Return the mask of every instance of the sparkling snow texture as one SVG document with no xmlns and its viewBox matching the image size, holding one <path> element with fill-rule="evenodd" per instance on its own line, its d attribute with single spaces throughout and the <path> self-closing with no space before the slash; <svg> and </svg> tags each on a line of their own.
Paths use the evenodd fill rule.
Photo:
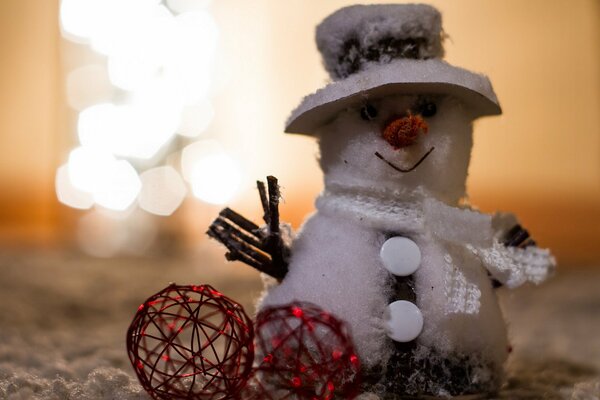
<svg viewBox="0 0 600 400">
<path fill-rule="evenodd" d="M 25 251 L 0 251 L 0 400 L 145 400 L 149 399 L 138 384 L 127 359 L 124 336 L 128 325 L 140 302 L 172 281 L 180 283 L 210 283 L 232 298 L 240 301 L 251 311 L 251 304 L 262 286 L 258 274 L 237 263 L 227 264 L 222 260 L 223 249 L 214 244 L 201 248 L 201 257 L 190 259 L 165 258 L 96 260 L 72 254 Z M 507 386 L 496 397 L 509 400 L 550 399 L 592 400 L 600 398 L 600 344 L 597 337 L 600 330 L 600 317 L 597 311 L 600 303 L 600 293 L 597 289 L 600 274 L 599 270 L 567 271 L 541 287 L 499 291 L 508 317 L 511 342 L 514 350 L 509 358 Z M 366 395 L 360 400 L 378 400 L 376 396 Z M 256 220 L 260 218 L 258 204 Z"/>
<path fill-rule="evenodd" d="M 325 67 L 334 79 L 339 73 L 339 56 L 348 50 L 343 47 L 349 39 L 355 39 L 363 49 L 379 45 L 379 40 L 383 37 L 393 37 L 398 39 L 421 38 L 425 39 L 427 44 L 422 48 L 418 58 L 442 58 L 444 49 L 441 45 L 441 15 L 435 8 L 424 4 L 411 4 L 404 7 L 400 10 L 394 5 L 358 5 L 346 7 L 326 18 L 317 28 L 316 40 L 317 46 L 323 57 Z"/>
</svg>

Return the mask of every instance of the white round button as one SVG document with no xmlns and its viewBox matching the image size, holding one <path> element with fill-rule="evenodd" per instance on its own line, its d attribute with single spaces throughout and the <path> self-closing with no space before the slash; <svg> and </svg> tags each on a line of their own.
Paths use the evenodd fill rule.
<svg viewBox="0 0 600 400">
<path fill-rule="evenodd" d="M 412 274 L 419 268 L 421 261 L 421 253 L 419 248 L 415 242 L 408 238 L 397 236 L 389 239 L 384 243 L 380 250 L 380 254 L 384 267 L 393 274 L 399 276 L 407 276 Z"/>
<path fill-rule="evenodd" d="M 422 330 L 423 326 L 423 317 L 421 312 L 417 306 L 409 301 L 400 300 L 389 304 L 386 313 L 386 319 L 385 323 L 388 336 L 395 341 L 400 342 L 409 342 L 418 337 Z"/>
</svg>

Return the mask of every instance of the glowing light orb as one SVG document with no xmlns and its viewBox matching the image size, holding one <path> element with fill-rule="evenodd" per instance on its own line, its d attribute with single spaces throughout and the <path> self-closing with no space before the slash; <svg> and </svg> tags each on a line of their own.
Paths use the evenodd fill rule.
<svg viewBox="0 0 600 400">
<path fill-rule="evenodd" d="M 225 153 L 224 149 L 218 141 L 213 139 L 209 139 L 205 140 L 199 140 L 190 144 L 183 149 L 181 156 L 181 170 L 183 177 L 186 181 L 191 182 L 192 172 L 197 161 L 198 160 L 208 155 L 220 153 Z"/>
<path fill-rule="evenodd" d="M 130 104 L 124 107 L 130 120 L 125 137 L 128 142 L 123 142 L 123 147 L 120 152 L 136 158 L 148 159 L 152 157 L 173 138 L 180 124 L 183 101 L 176 88 L 167 81 L 162 79 L 156 79 L 141 89 L 133 93 Z"/>
<path fill-rule="evenodd" d="M 181 112 L 183 106 L 181 98 L 170 88 L 167 83 L 158 81 L 135 93 L 132 97 L 129 104 L 119 106 L 109 103 L 99 104 L 85 109 L 80 113 L 78 123 L 78 133 L 80 141 L 84 146 L 101 150 L 119 156 L 148 159 L 156 155 L 159 150 L 173 138 L 180 124 Z"/>
<path fill-rule="evenodd" d="M 196 137 L 206 130 L 214 118 L 214 110 L 210 101 L 205 100 L 193 105 L 184 107 L 179 127 L 177 133 L 182 136 L 189 137 Z"/>
<path fill-rule="evenodd" d="M 105 51 L 108 55 L 108 71 L 111 82 L 116 86 L 125 90 L 131 91 L 142 87 L 160 74 L 168 61 L 167 54 L 171 45 L 172 32 L 175 24 L 173 16 L 166 7 L 157 5 L 152 7 L 140 9 L 136 14 L 130 16 L 129 20 L 116 25 L 122 28 L 123 32 L 119 33 L 112 29 L 105 34 L 111 36 L 104 45 L 99 45 L 96 41 L 96 46 L 105 47 Z"/>
<path fill-rule="evenodd" d="M 134 40 L 147 34 L 148 30 L 145 28 L 151 25 L 153 17 L 160 14 L 165 7 L 158 4 L 161 0 L 94 0 L 96 4 L 96 11 L 95 19 L 92 23 L 93 27 L 89 35 L 93 50 L 105 55 L 110 55 L 120 52 L 127 47 L 131 47 L 132 39 Z"/>
<path fill-rule="evenodd" d="M 230 157 L 225 154 L 212 154 L 197 160 L 192 170 L 191 179 L 192 189 L 194 196 L 206 202 L 213 204 L 223 204 L 229 201 L 236 193 L 239 189 L 242 181 L 242 173 L 238 164 Z"/>
<path fill-rule="evenodd" d="M 108 101 L 112 97 L 114 90 L 109 81 L 106 67 L 101 65 L 91 64 L 73 70 L 68 75 L 66 79 L 66 93 L 69 106 L 76 110 L 81 110 L 92 105 Z"/>
<path fill-rule="evenodd" d="M 98 182 L 98 185 L 93 193 L 95 202 L 101 206 L 112 210 L 121 211 L 126 210 L 136 199 L 141 189 L 142 184 L 137 173 L 130 163 L 124 160 L 120 160 L 113 163 L 102 180 Z"/>
<path fill-rule="evenodd" d="M 98 0 L 62 0 L 60 8 L 60 18 L 61 26 L 64 32 L 75 37 L 85 39 L 90 37 L 96 25 L 97 10 Z"/>
<path fill-rule="evenodd" d="M 68 160 L 68 174 L 70 181 L 74 187 L 84 192 L 93 193 L 97 190 L 99 186 L 106 178 L 116 160 L 111 154 L 101 149 L 97 149 L 92 147 L 78 147 L 70 152 Z"/>
<path fill-rule="evenodd" d="M 175 25 L 169 53 L 166 55 L 167 59 L 165 74 L 181 92 L 187 104 L 191 104 L 207 97 L 211 88 L 211 79 L 215 52 L 217 47 L 218 29 L 215 20 L 208 12 L 202 11 L 179 14 L 175 19 Z"/>
<path fill-rule="evenodd" d="M 171 215 L 181 204 L 186 194 L 186 188 L 182 179 L 175 169 L 168 166 L 153 168 L 141 174 L 140 178 L 142 183 L 142 188 L 138 198 L 138 202 L 141 208 L 150 213 L 163 216 Z"/>
<path fill-rule="evenodd" d="M 88 209 L 92 207 L 94 203 L 93 196 L 89 193 L 81 191 L 71 183 L 68 171 L 68 167 L 65 163 L 57 169 L 55 180 L 55 188 L 57 197 L 60 202 L 70 207 L 78 209 Z"/>
<path fill-rule="evenodd" d="M 98 149 L 117 155 L 129 155 L 121 149 L 123 143 L 128 141 L 128 131 L 125 129 L 129 122 L 127 116 L 123 107 L 119 107 L 109 103 L 105 103 L 92 106 L 85 109 L 79 114 L 78 123 L 78 134 L 80 142 L 84 147 Z"/>
<path fill-rule="evenodd" d="M 181 13 L 201 10 L 209 6 L 212 0 L 167 0 L 166 3 L 169 9 L 176 13 Z"/>
<path fill-rule="evenodd" d="M 157 227 L 151 216 L 140 210 L 129 210 L 125 212 L 119 212 L 96 208 L 79 219 L 77 230 L 77 242 L 84 252 L 95 257 L 112 257 L 119 254 L 139 255 L 146 254 L 156 239 L 157 233 Z"/>
</svg>

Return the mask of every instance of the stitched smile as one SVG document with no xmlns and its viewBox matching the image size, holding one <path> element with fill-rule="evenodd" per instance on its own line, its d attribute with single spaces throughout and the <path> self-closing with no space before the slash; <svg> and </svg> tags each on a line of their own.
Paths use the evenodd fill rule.
<svg viewBox="0 0 600 400">
<path fill-rule="evenodd" d="M 416 169 L 433 151 L 436 147 L 431 147 L 430 150 L 425 153 L 411 168 L 405 169 L 398 167 L 391 162 L 385 159 L 379 152 L 375 152 L 375 156 L 382 160 L 384 162 L 395 170 L 403 173 L 407 173 L 412 171 Z"/>
</svg>

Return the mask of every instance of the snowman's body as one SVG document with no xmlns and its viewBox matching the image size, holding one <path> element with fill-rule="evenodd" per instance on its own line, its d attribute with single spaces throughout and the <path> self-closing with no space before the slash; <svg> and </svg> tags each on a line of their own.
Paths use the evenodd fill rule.
<svg viewBox="0 0 600 400">
<path fill-rule="evenodd" d="M 260 307 L 285 304 L 295 300 L 312 302 L 340 317 L 349 325 L 358 352 L 366 369 L 374 368 L 385 371 L 395 350 L 385 321 L 390 318 L 388 306 L 395 298 L 396 277 L 383 266 L 380 249 L 387 239 L 398 236 L 410 239 L 418 246 L 422 257 L 419 267 L 409 278 L 416 296 L 415 303 L 423 315 L 423 328 L 411 347 L 412 357 L 454 359 L 458 362 L 468 361 L 474 387 L 459 390 L 468 391 L 494 388 L 501 378 L 502 365 L 507 355 L 506 330 L 489 276 L 481 261 L 465 244 L 471 243 L 476 247 L 491 245 L 493 238 L 491 217 L 466 209 L 457 209 L 458 200 L 463 197 L 471 144 L 471 118 L 457 99 L 437 96 L 435 100 L 438 112 L 428 120 L 429 131 L 412 149 L 394 150 L 381 136 L 380 122 L 360 120 L 359 109 L 349 109 L 320 131 L 321 163 L 325 173 L 325 191 L 317 200 L 317 212 L 305 223 L 293 244 L 288 274 L 280 284 L 270 289 Z M 373 102 L 382 121 L 412 108 L 422 100 L 417 96 L 397 96 Z M 413 371 L 413 376 L 397 377 L 407 382 L 414 380 L 414 392 L 430 391 L 447 392 L 444 381 L 423 383 L 425 371 Z M 399 165 L 411 164 L 432 145 L 436 148 L 415 171 L 400 173 L 375 156 L 376 151 Z"/>
<path fill-rule="evenodd" d="M 550 273 L 555 262 L 549 252 L 533 246 L 533 241 L 507 240 L 505 234 L 518 224 L 510 215 L 485 215 L 464 206 L 467 175 L 472 145 L 472 123 L 477 117 L 502 113 L 488 78 L 444 62 L 440 12 L 425 4 L 350 6 L 333 13 L 317 27 L 317 45 L 333 82 L 305 98 L 293 112 L 286 125 L 286 132 L 313 135 L 319 139 L 321 167 L 325 176 L 325 190 L 317 200 L 317 212 L 307 220 L 292 245 L 288 273 L 279 284 L 271 287 L 261 301 L 260 308 L 307 300 L 336 315 L 348 324 L 368 380 L 385 399 L 391 394 L 462 394 L 496 389 L 502 380 L 502 365 L 508 354 L 506 329 L 492 284 L 493 279 L 511 288 L 528 281 L 539 283 Z"/>
<path fill-rule="evenodd" d="M 394 351 L 393 342 L 388 336 L 385 327 L 385 312 L 393 294 L 393 279 L 380 262 L 379 251 L 385 240 L 391 234 L 405 235 L 402 230 L 394 232 L 382 227 L 362 226 L 360 222 L 318 211 L 306 222 L 296 242 L 288 276 L 281 284 L 271 289 L 262 306 L 285 304 L 297 300 L 312 302 L 344 320 L 350 328 L 355 345 L 366 370 L 382 368 L 384 372 Z M 486 272 L 481 266 L 481 262 L 458 248 L 441 244 L 425 235 L 410 234 L 423 253 L 423 263 L 414 276 L 417 297 L 415 302 L 424 315 L 424 327 L 411 357 L 428 358 L 444 358 L 453 362 L 462 362 L 469 357 L 471 364 L 463 367 L 472 369 L 476 375 L 471 387 L 449 388 L 450 376 L 432 379 L 425 370 L 414 370 L 410 376 L 397 376 L 397 380 L 407 387 L 410 392 L 432 391 L 436 394 L 458 390 L 469 392 L 495 389 L 502 378 L 502 365 L 507 355 L 506 329 Z M 338 234 L 332 234 L 332 229 L 338 230 Z"/>
</svg>

